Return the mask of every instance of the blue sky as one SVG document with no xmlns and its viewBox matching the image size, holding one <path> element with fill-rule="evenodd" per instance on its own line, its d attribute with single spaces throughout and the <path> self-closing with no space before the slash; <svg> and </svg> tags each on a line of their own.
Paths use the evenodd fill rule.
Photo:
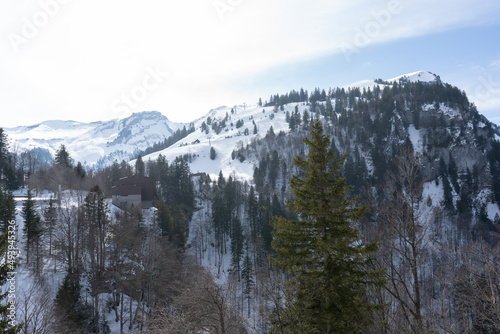
<svg viewBox="0 0 500 334">
<path fill-rule="evenodd" d="M 268 99 L 269 95 L 301 88 L 309 89 L 341 86 L 364 79 L 389 78 L 423 69 L 439 75 L 441 79 L 465 90 L 481 112 L 500 125 L 500 2 L 487 0 L 480 2 L 469 0 L 393 0 L 385 1 L 353 0 L 348 2 L 331 0 L 194 0 L 190 1 L 122 0 L 20 0 L 0 3 L 0 89 L 2 93 L 0 126 L 7 127 L 37 123 L 49 119 L 68 119 L 86 122 L 124 117 L 141 110 L 158 110 L 174 121 L 188 122 L 204 115 L 213 107 L 256 102 L 258 98 Z"/>
<path fill-rule="evenodd" d="M 500 25 L 488 25 L 456 29 L 369 46 L 358 54 L 353 55 L 348 62 L 342 53 L 335 53 L 308 60 L 276 67 L 259 73 L 244 81 L 235 83 L 239 90 L 273 92 L 278 87 L 276 94 L 303 87 L 307 89 L 318 87 L 327 89 L 346 85 L 360 80 L 381 78 L 386 79 L 395 77 L 405 73 L 422 70 L 431 72 L 440 76 L 442 80 L 466 91 L 471 101 L 475 103 L 482 114 L 495 123 L 500 124 L 500 46 Z M 263 100 L 267 100 L 270 94 L 261 96 Z"/>
</svg>

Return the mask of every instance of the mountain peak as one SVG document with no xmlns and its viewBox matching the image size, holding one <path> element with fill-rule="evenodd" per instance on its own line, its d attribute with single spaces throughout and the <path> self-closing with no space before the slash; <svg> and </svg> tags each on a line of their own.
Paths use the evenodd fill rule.
<svg viewBox="0 0 500 334">
<path fill-rule="evenodd" d="M 417 71 L 415 72 L 414 72 L 398 76 L 394 78 L 385 80 L 386 81 L 391 82 L 398 81 L 419 82 L 417 81 L 426 82 L 435 82 L 438 76 L 428 71 Z"/>
<path fill-rule="evenodd" d="M 365 80 L 358 81 L 347 85 L 342 88 L 348 89 L 351 88 L 373 88 L 374 86 L 389 85 L 396 81 L 409 82 L 428 82 L 426 83 L 435 82 L 438 78 L 438 76 L 430 72 L 426 71 L 418 71 L 405 74 L 392 78 L 384 80 L 383 79 Z"/>
<path fill-rule="evenodd" d="M 129 116 L 128 119 L 136 118 L 147 119 L 155 119 L 168 120 L 167 116 L 164 115 L 158 111 L 143 111 L 141 112 L 136 112 Z"/>
</svg>

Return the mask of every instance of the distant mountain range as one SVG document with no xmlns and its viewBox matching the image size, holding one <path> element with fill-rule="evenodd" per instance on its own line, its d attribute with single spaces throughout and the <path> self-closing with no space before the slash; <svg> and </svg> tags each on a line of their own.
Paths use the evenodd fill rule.
<svg viewBox="0 0 500 334">
<path fill-rule="evenodd" d="M 182 128 L 184 124 L 169 121 L 167 117 L 156 111 L 148 111 L 135 114 L 123 119 L 86 123 L 71 121 L 51 120 L 30 126 L 22 126 L 4 129 L 12 145 L 22 150 L 30 150 L 34 148 L 41 148 L 49 150 L 53 156 L 63 143 L 74 160 L 79 161 L 88 166 L 92 166 L 99 162 L 105 165 L 112 163 L 115 159 L 120 161 L 124 159 L 128 161 L 133 153 L 143 150 L 171 136 L 177 129 Z"/>
</svg>

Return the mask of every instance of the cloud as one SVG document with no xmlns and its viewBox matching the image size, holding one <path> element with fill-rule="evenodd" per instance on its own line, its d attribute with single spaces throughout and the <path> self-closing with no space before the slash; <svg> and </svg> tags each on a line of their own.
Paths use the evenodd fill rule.
<svg viewBox="0 0 500 334">
<path fill-rule="evenodd" d="M 138 105 L 136 110 L 155 109 L 168 114 L 173 110 L 190 109 L 170 118 L 186 121 L 207 112 L 212 103 L 225 103 L 244 98 L 232 91 L 230 83 L 238 79 L 242 80 L 254 73 L 278 66 L 328 54 L 343 53 L 342 45 L 348 44 L 362 51 L 365 46 L 355 42 L 364 34 L 368 37 L 366 46 L 466 26 L 491 23 L 499 17 L 500 5 L 495 1 L 483 1 L 479 7 L 475 1 L 392 0 L 388 1 L 307 1 L 303 0 L 179 1 L 86 0 L 82 1 L 67 1 L 33 37 L 19 47 L 19 53 L 14 53 L 6 38 L 2 42 L 6 48 L 0 53 L 1 73 L 0 89 L 13 92 L 2 103 L 17 108 L 18 113 L 37 119 L 54 118 L 35 112 L 32 106 L 51 112 L 54 116 L 88 121 L 113 117 L 112 106 L 115 100 L 141 83 L 145 75 L 146 68 L 158 66 L 169 71 L 170 76 Z M 25 0 L 14 4 L 5 2 L 0 5 L 0 18 L 5 20 L 1 32 L 5 37 L 10 33 L 22 34 L 24 22 L 32 20 L 42 10 L 37 0 Z M 226 4 L 222 13 L 215 5 Z M 7 88 L 10 81 L 21 83 Z M 11 119 L 10 122 L 21 123 L 20 119 Z M 399 6 L 400 10 L 390 11 Z M 60 0 L 41 0 L 45 2 Z"/>
</svg>

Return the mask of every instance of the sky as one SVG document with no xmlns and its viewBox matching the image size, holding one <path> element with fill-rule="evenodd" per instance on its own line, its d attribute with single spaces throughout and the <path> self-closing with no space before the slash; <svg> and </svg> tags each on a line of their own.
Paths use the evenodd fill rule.
<svg viewBox="0 0 500 334">
<path fill-rule="evenodd" d="M 260 96 L 264 102 L 272 94 L 285 93 L 293 89 L 334 88 L 365 79 L 386 79 L 421 70 L 429 71 L 440 76 L 441 80 L 464 89 L 483 115 L 500 125 L 500 2 L 496 0 L 473 1 L 469 0 L 349 0 L 192 0 L 188 1 L 154 0 L 15 0 L 0 3 L 0 128 L 34 124 L 47 120 L 101 121 L 126 117 L 135 112 L 157 110 L 174 122 L 189 122 L 203 116 L 212 109 L 224 105 L 255 104 Z"/>
</svg>

